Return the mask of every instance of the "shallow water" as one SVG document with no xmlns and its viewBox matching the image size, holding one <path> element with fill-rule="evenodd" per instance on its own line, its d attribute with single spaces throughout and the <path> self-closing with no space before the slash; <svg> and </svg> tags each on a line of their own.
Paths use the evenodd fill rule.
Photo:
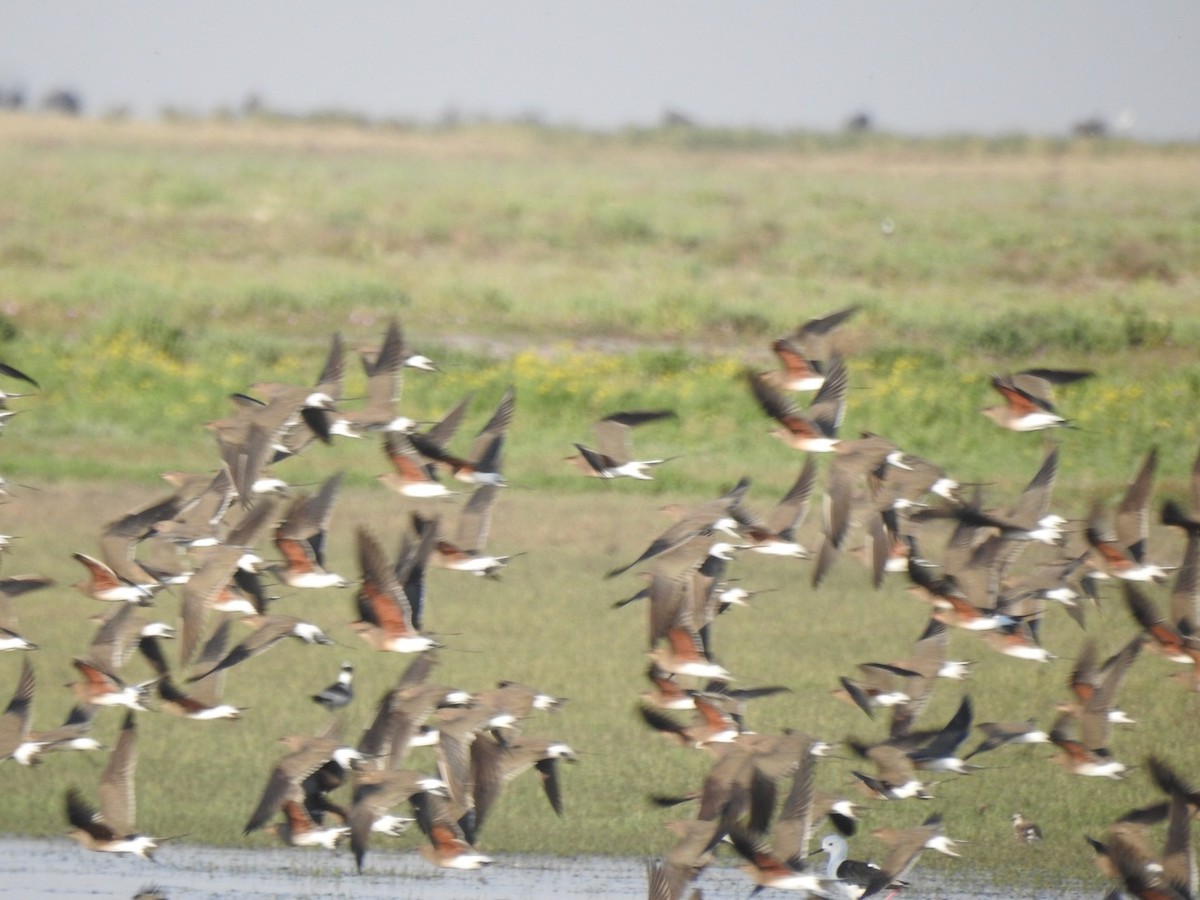
<svg viewBox="0 0 1200 900">
<path fill-rule="evenodd" d="M 85 851 L 67 838 L 41 840 L 13 837 L 0 839 L 0 894 L 24 898 L 129 898 L 149 884 L 160 886 L 171 900 L 216 900 L 220 898 L 419 898 L 423 900 L 550 900 L 575 897 L 611 900 L 646 896 L 645 861 L 607 857 L 570 858 L 497 855 L 493 866 L 479 872 L 449 872 L 435 869 L 413 852 L 370 851 L 367 874 L 357 876 L 350 853 L 312 850 L 248 850 L 165 844 L 155 862 Z M 904 900 L 1001 900 L 1085 900 L 1101 895 L 1101 890 L 1023 890 L 931 875 L 923 878 L 917 869 Z M 713 866 L 698 881 L 706 899 L 744 900 L 752 886 L 738 869 Z M 767 891 L 764 896 L 790 896 L 784 892 Z"/>
</svg>

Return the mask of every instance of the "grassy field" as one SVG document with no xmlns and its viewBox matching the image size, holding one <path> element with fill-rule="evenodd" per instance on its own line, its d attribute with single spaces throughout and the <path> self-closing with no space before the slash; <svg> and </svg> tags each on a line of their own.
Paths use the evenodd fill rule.
<svg viewBox="0 0 1200 900">
<path fill-rule="evenodd" d="M 994 399 L 986 376 L 1031 365 L 1094 368 L 1098 377 L 1059 392 L 1060 407 L 1080 428 L 1062 436 L 1056 508 L 1080 518 L 1095 499 L 1114 503 L 1150 445 L 1161 452 L 1155 500 L 1185 496 L 1200 437 L 1200 148 L 1099 142 L 850 140 L 665 131 L 609 136 L 504 128 L 448 130 L 338 129 L 236 122 L 157 125 L 2 116 L 0 128 L 0 360 L 32 374 L 43 387 L 3 429 L 0 466 L 14 497 L 0 512 L 0 530 L 19 535 L 3 571 L 51 574 L 60 586 L 15 602 L 23 632 L 38 644 L 34 728 L 56 725 L 70 704 L 71 656 L 85 652 L 97 606 L 68 587 L 83 574 L 70 554 L 93 551 L 103 523 L 166 492 L 159 472 L 211 470 L 218 461 L 204 423 L 228 412 L 227 395 L 260 380 L 312 383 L 334 330 L 354 346 L 376 346 L 390 318 L 400 317 L 410 345 L 444 364 L 440 375 L 408 374 L 401 408 L 415 418 L 437 418 L 467 391 L 476 394 L 465 432 L 480 426 L 506 385 L 516 385 L 518 405 L 489 548 L 520 555 L 497 584 L 442 571 L 431 575 L 429 626 L 447 637 L 439 678 L 471 690 L 514 678 L 572 699 L 560 716 L 530 721 L 528 731 L 567 739 L 584 759 L 563 773 L 566 816 L 556 822 L 531 775 L 514 782 L 482 837 L 486 850 L 661 853 L 672 841 L 660 823 L 695 811 L 653 809 L 646 794 L 698 787 L 708 758 L 665 745 L 634 714 L 644 680 L 645 610 L 609 607 L 641 586 L 633 576 L 604 582 L 602 572 L 633 559 L 668 523 L 658 506 L 710 497 L 749 474 L 751 507 L 765 512 L 793 480 L 801 460 L 773 439 L 744 382 L 744 369 L 770 367 L 769 342 L 808 318 L 854 302 L 863 308 L 841 333 L 852 385 L 844 431 L 875 431 L 985 487 L 990 504 L 1007 506 L 1037 469 L 1046 446 L 1041 436 L 1003 433 L 977 412 Z M 355 662 L 359 693 L 345 726 L 353 736 L 407 661 L 359 648 L 350 629 L 353 590 L 288 595 L 279 606 L 314 619 L 349 649 L 284 646 L 231 672 L 226 697 L 251 709 L 243 722 L 196 723 L 142 715 L 138 825 L 215 844 L 266 841 L 239 834 L 286 734 L 317 729 L 325 716 L 306 696 L 331 681 L 343 657 Z M 848 557 L 815 592 L 807 562 L 739 558 L 731 573 L 753 588 L 776 589 L 717 622 L 716 650 L 741 684 L 786 684 L 792 692 L 762 701 L 749 714 L 755 730 L 799 729 L 829 739 L 882 737 L 883 726 L 828 695 L 857 662 L 904 657 L 928 614 L 897 579 L 875 592 L 864 569 Z M 940 784 L 933 802 L 870 805 L 866 826 L 913 824 L 938 808 L 951 835 L 969 840 L 965 862 L 1017 880 L 1093 877 L 1083 833 L 1098 835 L 1117 813 L 1158 799 L 1144 772 L 1119 783 L 1067 776 L 1044 749 L 1006 749 L 980 758 L 991 770 Z M 1062 659 L 1042 666 L 999 656 L 965 633 L 952 636 L 951 654 L 978 661 L 965 686 L 941 685 L 922 723 L 940 726 L 969 691 L 979 721 L 1050 717 L 1085 634 L 1063 615 L 1049 616 L 1044 643 Z M 333 568 L 354 579 L 353 529 L 365 523 L 393 547 L 412 507 L 374 482 L 387 465 L 376 441 L 340 441 L 287 462 L 279 472 L 297 484 L 347 472 L 328 551 Z M 1200 698 L 1166 679 L 1171 665 L 1146 654 L 1122 691 L 1122 706 L 1140 721 L 1115 733 L 1113 753 L 1132 764 L 1157 751 L 1193 778 Z M 562 461 L 599 416 L 620 408 L 673 407 L 680 419 L 646 426 L 635 440 L 647 454 L 678 455 L 650 485 L 582 480 Z M 62 833 L 61 794 L 70 783 L 92 796 L 102 761 L 58 756 L 36 770 L 0 765 L 0 829 L 38 834 Z M 1133 634 L 1132 621 L 1111 586 L 1087 629 L 1108 654 Z M 1028 849 L 1010 840 L 1009 815 L 1019 808 L 1044 827 L 1046 844 Z M 828 761 L 819 784 L 849 791 L 849 760 Z M 1183 541 L 1157 532 L 1156 558 L 1177 562 Z M 0 687 L 16 684 L 19 659 L 0 658 Z M 120 716 L 103 712 L 97 730 L 111 741 Z M 815 547 L 820 516 L 814 511 L 801 536 Z M 879 855 L 882 848 L 860 837 L 855 852 Z M 359 397 L 363 379 L 354 371 L 345 394 Z M 452 521 L 459 502 L 434 507 Z"/>
</svg>

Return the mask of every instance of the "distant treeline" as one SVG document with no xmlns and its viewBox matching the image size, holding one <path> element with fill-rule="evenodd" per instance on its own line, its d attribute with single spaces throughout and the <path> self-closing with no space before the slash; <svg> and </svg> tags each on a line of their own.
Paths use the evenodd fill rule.
<svg viewBox="0 0 1200 900">
<path fill-rule="evenodd" d="M 220 107 L 208 112 L 198 112 L 167 105 L 157 112 L 163 121 L 199 121 L 209 119 L 225 121 L 240 119 L 323 124 L 364 127 L 435 127 L 444 128 L 498 124 L 526 126 L 555 130 L 589 130 L 550 122 L 538 111 L 528 111 L 510 116 L 497 116 L 484 112 L 469 112 L 450 105 L 431 121 L 390 117 L 375 117 L 347 108 L 321 108 L 298 112 L 271 107 L 259 93 L 251 92 L 235 107 Z M 43 94 L 36 103 L 31 101 L 25 88 L 0 84 L 0 109 L 41 111 L 73 116 L 86 114 L 83 95 L 74 88 L 54 88 Z M 626 128 L 620 131 L 693 131 L 717 134 L 772 135 L 783 136 L 810 133 L 811 129 L 781 130 L 754 128 L 733 129 L 707 125 L 686 111 L 669 107 L 662 111 L 655 125 Z M 1114 127 L 1102 116 L 1092 115 L 1069 124 L 1067 133 L 1074 138 L 1103 139 L 1116 135 L 1127 136 L 1127 129 Z M 847 135 L 865 135 L 883 131 L 870 111 L 860 110 L 847 115 L 839 131 Z M 131 116 L 130 107 L 118 105 L 102 112 L 105 118 L 126 118 Z M 1004 138 L 1027 136 L 1019 133 Z"/>
</svg>

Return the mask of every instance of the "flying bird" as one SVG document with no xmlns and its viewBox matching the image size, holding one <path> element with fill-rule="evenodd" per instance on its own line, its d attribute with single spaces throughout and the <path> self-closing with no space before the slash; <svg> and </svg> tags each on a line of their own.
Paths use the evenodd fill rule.
<svg viewBox="0 0 1200 900">
<path fill-rule="evenodd" d="M 1071 383 L 1094 376 L 1092 371 L 1041 369 L 1030 369 L 1018 373 L 992 376 L 990 385 L 1004 398 L 1005 404 L 981 408 L 981 412 L 1001 427 L 1012 431 L 1025 432 L 1060 427 L 1070 427 L 1071 423 L 1057 412 L 1052 401 L 1052 385 Z"/>
<path fill-rule="evenodd" d="M 638 480 L 653 480 L 652 468 L 670 460 L 667 458 L 639 460 L 634 458 L 632 446 L 632 428 L 648 423 L 677 417 L 673 410 L 658 409 L 614 412 L 595 423 L 596 450 L 576 443 L 577 455 L 568 459 L 574 463 L 588 476 L 606 479 L 628 477 Z"/>
<path fill-rule="evenodd" d="M 66 815 L 72 827 L 71 836 L 89 850 L 122 854 L 127 853 L 150 860 L 161 839 L 138 833 L 134 825 L 135 805 L 134 783 L 137 758 L 137 730 L 133 711 L 128 711 L 120 735 L 101 776 L 98 792 L 99 808 L 91 807 L 76 788 L 69 788 L 66 794 Z"/>
</svg>

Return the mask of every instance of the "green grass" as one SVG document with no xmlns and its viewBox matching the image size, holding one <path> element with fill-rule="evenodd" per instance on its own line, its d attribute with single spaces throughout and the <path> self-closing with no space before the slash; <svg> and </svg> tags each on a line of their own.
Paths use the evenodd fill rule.
<svg viewBox="0 0 1200 900">
<path fill-rule="evenodd" d="M 60 586 L 15 602 L 24 632 L 38 643 L 35 728 L 56 725 L 70 704 L 71 656 L 85 652 L 97 606 L 68 587 L 83 574 L 70 553 L 95 551 L 99 528 L 120 513 L 166 493 L 159 472 L 212 469 L 217 459 L 204 423 L 228 413 L 227 395 L 262 380 L 312 383 L 334 329 L 353 346 L 376 346 L 390 317 L 400 317 L 411 345 L 443 363 L 441 375 L 407 374 L 402 409 L 415 418 L 437 418 L 468 391 L 476 395 L 464 433 L 474 431 L 510 383 L 519 398 L 490 548 L 521 553 L 498 584 L 440 571 L 431 574 L 429 623 L 448 643 L 437 678 L 473 690 L 510 677 L 572 698 L 562 714 L 529 722 L 530 732 L 565 738 L 584 758 L 563 772 L 566 817 L 556 822 L 531 775 L 512 783 L 482 837 L 488 850 L 648 854 L 670 846 L 662 821 L 695 811 L 652 809 L 646 794 L 697 788 L 709 761 L 650 734 L 634 713 L 645 665 L 645 609 L 609 607 L 641 584 L 600 574 L 635 557 L 667 523 L 658 506 L 713 497 L 745 474 L 754 479 L 748 503 L 765 513 L 796 476 L 798 457 L 773 440 L 744 383 L 744 370 L 771 367 L 769 341 L 809 317 L 855 302 L 864 308 L 841 332 L 852 384 L 844 432 L 875 431 L 943 465 L 960 480 L 985 482 L 989 504 L 1009 505 L 1042 461 L 1042 437 L 1000 432 L 977 412 L 994 399 L 987 375 L 1032 365 L 1097 368 L 1098 378 L 1060 390 L 1059 405 L 1080 427 L 1059 437 L 1062 460 L 1055 507 L 1081 517 L 1095 499 L 1114 504 L 1149 445 L 1161 450 L 1156 501 L 1186 495 L 1200 434 L 1198 149 L 1021 141 L 781 138 L 660 132 L 607 136 L 508 128 L 434 131 L 188 123 L 164 126 L 56 121 L 0 116 L 0 360 L 31 373 L 44 387 L 3 430 L 0 472 L 15 485 L 0 530 L 20 535 L 4 571 L 52 574 Z M 226 698 L 250 709 L 244 722 L 193 723 L 155 714 L 140 717 L 139 825 L 209 843 L 265 843 L 239 834 L 287 734 L 317 729 L 325 716 L 306 696 L 331 681 L 343 657 L 355 661 L 359 696 L 344 725 L 355 736 L 407 660 L 356 649 L 283 646 L 230 672 Z M 757 731 L 797 728 L 828 739 L 880 736 L 883 727 L 828 694 L 857 662 L 904 657 L 928 611 L 894 580 L 877 592 L 850 558 L 815 592 L 805 563 L 739 558 L 731 574 L 768 593 L 717 622 L 717 651 L 742 684 L 784 683 L 792 692 L 759 702 L 749 715 Z M 993 769 L 940 785 L 935 802 L 870 806 L 866 827 L 911 824 L 940 809 L 950 834 L 969 840 L 966 864 L 1008 879 L 1093 878 L 1084 840 L 1125 809 L 1157 799 L 1143 772 L 1117 784 L 1066 776 L 1046 751 L 1005 748 L 979 760 Z M 996 655 L 967 634 L 954 634 L 951 653 L 978 661 L 964 687 L 941 685 L 922 723 L 942 724 L 969 690 L 979 721 L 1049 716 L 1084 635 L 1053 609 L 1044 640 L 1062 659 L 1042 667 Z M 297 484 L 347 472 L 328 553 L 334 569 L 355 578 L 354 527 L 366 523 L 393 547 L 412 507 L 374 482 L 386 464 L 376 440 L 315 446 L 279 470 Z M 1157 751 L 1191 777 L 1199 698 L 1165 679 L 1172 667 L 1149 654 L 1135 665 L 1121 701 L 1141 724 L 1116 731 L 1113 752 L 1132 764 Z M 599 416 L 620 408 L 673 407 L 680 418 L 640 429 L 635 444 L 649 455 L 679 455 L 648 484 L 585 481 L 562 461 Z M 13 831 L 61 834 L 61 794 L 70 783 L 92 795 L 102 761 L 58 755 L 33 772 L 5 763 L 0 822 Z M 289 595 L 280 607 L 312 618 L 353 647 L 351 591 Z M 1132 634 L 1133 623 L 1111 587 L 1087 630 L 1110 653 Z M 1009 816 L 1018 807 L 1047 831 L 1046 845 L 1030 850 L 1010 841 Z M 850 761 L 828 760 L 818 773 L 821 786 L 848 789 Z M 0 686 L 16 684 L 19 660 L 0 658 Z M 1178 560 L 1182 541 L 1164 533 L 1159 558 Z M 111 743 L 120 717 L 104 711 L 96 729 Z M 363 378 L 352 363 L 345 396 L 361 397 Z M 819 515 L 814 511 L 801 537 L 816 546 Z M 452 521 L 460 502 L 437 507 Z"/>
</svg>

